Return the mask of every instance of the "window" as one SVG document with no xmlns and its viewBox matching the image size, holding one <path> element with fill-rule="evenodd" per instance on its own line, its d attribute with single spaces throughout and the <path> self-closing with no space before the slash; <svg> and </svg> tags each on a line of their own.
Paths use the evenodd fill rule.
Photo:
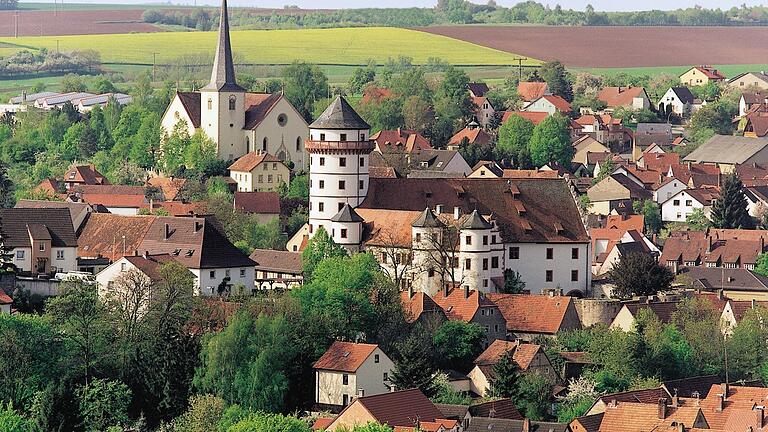
<svg viewBox="0 0 768 432">
<path fill-rule="evenodd" d="M 546 248 L 546 259 L 551 260 L 553 259 L 553 248 Z"/>
<path fill-rule="evenodd" d="M 346 167 L 346 157 L 341 157 L 339 160 L 339 166 L 342 167 Z"/>
<path fill-rule="evenodd" d="M 341 190 L 344 190 L 345 188 L 345 181 L 343 180 L 339 180 L 338 184 L 338 188 Z"/>
<path fill-rule="evenodd" d="M 41 242 L 39 245 L 39 251 L 44 251 L 46 250 L 46 246 L 44 242 Z"/>
<path fill-rule="evenodd" d="M 362 190 L 364 189 L 364 182 L 363 180 L 359 180 L 359 189 Z"/>
<path fill-rule="evenodd" d="M 341 134 L 340 135 L 340 141 L 347 141 L 347 134 L 343 133 Z"/>
<path fill-rule="evenodd" d="M 262 149 L 265 153 L 267 151 L 268 139 L 267 137 L 264 137 L 262 143 Z"/>
<path fill-rule="evenodd" d="M 577 248 L 572 248 L 571 255 L 572 255 L 572 259 L 579 259 L 579 249 Z"/>
<path fill-rule="evenodd" d="M 388 381 L 389 380 L 388 376 L 388 372 L 384 372 L 383 375 L 383 379 L 384 381 Z"/>
<path fill-rule="evenodd" d="M 497 333 L 499 332 L 499 328 L 498 324 L 495 324 L 494 327 L 494 332 Z"/>
<path fill-rule="evenodd" d="M 492 257 L 491 260 L 491 267 L 495 269 L 498 268 L 499 268 L 499 258 L 497 257 Z"/>
<path fill-rule="evenodd" d="M 465 238 L 465 243 L 466 245 L 470 245 L 472 244 L 472 240 L 471 236 L 467 235 Z"/>
<path fill-rule="evenodd" d="M 680 204 L 680 200 L 673 200 L 673 205 L 675 206 L 679 206 Z"/>
<path fill-rule="evenodd" d="M 339 202 L 337 205 L 338 209 L 338 211 L 341 211 L 343 209 L 344 205 L 344 203 L 343 202 Z"/>
<path fill-rule="evenodd" d="M 211 270 L 209 273 L 210 278 L 215 278 L 215 270 Z"/>
<path fill-rule="evenodd" d="M 277 164 L 276 162 L 272 164 L 272 168 L 273 170 L 277 170 Z"/>
<path fill-rule="evenodd" d="M 16 253 L 16 258 L 19 260 L 23 260 L 25 257 L 25 251 L 23 250 L 18 250 Z"/>
<path fill-rule="evenodd" d="M 319 180 L 319 189 L 324 189 L 324 180 Z"/>
<path fill-rule="evenodd" d="M 268 175 L 268 183 L 272 183 L 273 181 L 273 175 L 269 174 L 271 175 Z"/>
<path fill-rule="evenodd" d="M 343 374 L 342 381 L 343 379 L 343 385 L 348 385 L 349 383 L 349 378 L 348 374 Z"/>
<path fill-rule="evenodd" d="M 236 96 L 232 95 L 234 96 L 230 96 L 229 101 L 229 109 L 230 111 L 234 111 L 236 108 Z"/>
<path fill-rule="evenodd" d="M 323 210 L 324 212 L 324 204 L 325 203 L 322 202 L 318 203 L 318 211 L 322 212 Z"/>
<path fill-rule="evenodd" d="M 483 245 L 488 245 L 488 237 L 489 236 L 485 235 L 483 237 Z"/>
<path fill-rule="evenodd" d="M 347 237 L 347 229 L 342 228 L 341 231 L 341 238 L 346 239 Z"/>
<path fill-rule="evenodd" d="M 56 253 L 56 259 L 59 260 L 64 260 L 64 251 L 60 250 L 59 249 Z"/>
<path fill-rule="evenodd" d="M 212 110 L 212 99 L 209 98 L 207 101 L 207 104 L 208 110 Z"/>
<path fill-rule="evenodd" d="M 519 247 L 509 247 L 509 258 L 511 259 L 515 259 L 515 260 L 519 259 Z"/>
<path fill-rule="evenodd" d="M 225 272 L 225 277 L 230 277 L 230 269 L 226 269 Z"/>
<path fill-rule="evenodd" d="M 258 177 L 258 183 L 263 183 L 263 177 L 265 177 L 261 174 L 259 174 Z"/>
<path fill-rule="evenodd" d="M 571 280 L 572 282 L 576 282 L 579 280 L 578 273 L 579 273 L 578 270 L 572 270 L 571 273 Z"/>
<path fill-rule="evenodd" d="M 552 282 L 553 280 L 553 271 L 551 270 L 546 270 L 545 275 L 545 281 L 548 282 Z"/>
<path fill-rule="evenodd" d="M 246 276 L 246 269 L 240 269 L 240 276 L 241 278 Z"/>
<path fill-rule="evenodd" d="M 325 133 L 321 133 L 320 136 L 320 141 L 325 141 L 326 136 Z"/>
<path fill-rule="evenodd" d="M 121 263 L 120 270 L 122 272 L 126 271 L 126 263 Z"/>
<path fill-rule="evenodd" d="M 347 394 L 343 394 L 342 397 L 342 405 L 344 406 L 348 405 L 349 401 L 349 396 Z"/>
<path fill-rule="evenodd" d="M 382 252 L 381 256 L 381 260 L 383 264 L 386 264 L 387 262 L 387 254 L 384 252 Z"/>
<path fill-rule="evenodd" d="M 471 270 L 471 259 L 465 259 L 465 269 L 467 270 Z"/>
<path fill-rule="evenodd" d="M 321 166 L 325 166 L 325 159 L 324 157 L 320 157 L 319 160 L 319 165 Z"/>
<path fill-rule="evenodd" d="M 301 137 L 297 137 L 296 140 L 296 151 L 299 152 L 301 148 Z"/>
<path fill-rule="evenodd" d="M 451 267 L 454 268 L 458 268 L 459 266 L 459 258 L 457 257 L 452 257 L 451 260 Z"/>
<path fill-rule="evenodd" d="M 691 205 L 692 207 L 692 200 L 686 200 L 685 203 L 685 205 L 690 207 Z"/>
<path fill-rule="evenodd" d="M 489 264 L 489 260 L 486 258 L 484 258 L 482 262 L 482 269 L 484 270 L 488 270 Z"/>
<path fill-rule="evenodd" d="M 434 268 L 429 268 L 428 271 L 428 277 L 430 277 L 430 278 L 435 276 L 435 272 Z"/>
<path fill-rule="evenodd" d="M 379 354 L 375 354 L 374 357 L 374 363 L 378 364 L 379 362 L 380 364 L 380 356 Z"/>
<path fill-rule="evenodd" d="M 359 165 L 360 167 L 364 167 L 365 165 L 365 159 L 364 157 L 360 157 L 359 160 Z"/>
<path fill-rule="evenodd" d="M 416 242 L 420 242 L 421 240 L 421 233 L 416 233 L 415 236 L 415 240 Z"/>
<path fill-rule="evenodd" d="M 263 164 L 265 165 L 262 165 L 264 171 L 267 171 L 268 169 L 268 164 Z"/>
<path fill-rule="evenodd" d="M 284 127 L 287 123 L 287 115 L 283 113 L 282 113 L 278 115 L 277 121 L 279 126 Z"/>
<path fill-rule="evenodd" d="M 492 235 L 492 241 L 491 239 L 492 244 L 496 244 L 497 240 L 497 239 L 496 235 Z"/>
</svg>

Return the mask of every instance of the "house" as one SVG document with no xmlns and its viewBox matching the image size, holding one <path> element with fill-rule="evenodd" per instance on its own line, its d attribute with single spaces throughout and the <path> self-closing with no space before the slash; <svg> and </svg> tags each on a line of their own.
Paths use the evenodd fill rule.
<svg viewBox="0 0 768 432">
<path fill-rule="evenodd" d="M 688 184 L 677 178 L 672 176 L 664 178 L 666 179 L 653 187 L 653 199 L 657 204 L 661 204 L 671 198 L 675 195 L 688 188 Z"/>
<path fill-rule="evenodd" d="M 617 146 L 617 150 L 623 149 L 626 145 L 632 141 L 633 134 L 632 130 L 623 125 L 623 119 L 614 118 L 609 114 L 596 115 L 592 114 L 584 114 L 579 117 L 573 122 L 581 128 L 578 132 L 579 135 L 587 135 L 602 143 Z"/>
<path fill-rule="evenodd" d="M 741 322 L 747 312 L 759 307 L 764 308 L 768 308 L 768 302 L 764 301 L 757 301 L 753 299 L 751 300 L 738 301 L 732 300 L 727 300 L 720 317 L 720 321 L 721 329 L 724 335 L 731 336 L 736 325 Z M 758 283 L 763 284 L 764 280 Z"/>
<path fill-rule="evenodd" d="M 721 268 L 698 266 L 700 267 L 687 267 L 681 270 L 679 274 L 681 279 L 685 280 L 692 287 L 712 292 L 717 292 L 720 297 L 726 298 L 736 303 L 753 301 L 757 300 L 761 301 L 768 300 L 768 278 L 758 274 L 751 270 L 744 268 Z"/>
<path fill-rule="evenodd" d="M 516 179 L 539 178 L 558 178 L 558 172 L 543 169 L 537 170 L 533 169 L 531 170 L 509 169 L 502 168 L 496 161 L 480 161 L 472 168 L 472 172 L 466 177 L 471 178 L 499 178 Z"/>
<path fill-rule="evenodd" d="M 641 310 L 645 310 L 649 311 L 659 319 L 663 324 L 667 324 L 671 322 L 673 313 L 676 311 L 679 303 L 678 301 L 649 301 L 645 302 L 631 302 L 624 304 L 610 325 L 610 327 L 620 329 L 626 332 L 632 331 L 635 325 L 637 316 Z"/>
<path fill-rule="evenodd" d="M 237 191 L 242 192 L 269 191 L 275 191 L 283 185 L 287 187 L 290 180 L 290 169 L 278 158 L 270 154 L 257 150 L 243 156 L 228 167 L 230 173 L 230 177 L 237 182 Z"/>
<path fill-rule="evenodd" d="M 376 145 L 375 150 L 381 153 L 385 153 L 392 152 L 399 153 L 403 152 L 407 153 L 411 153 L 417 150 L 427 150 L 432 149 L 430 142 L 422 135 L 417 131 L 401 129 L 399 128 L 395 130 L 382 130 L 369 137 Z"/>
<path fill-rule="evenodd" d="M 77 106 L 80 99 L 96 96 L 95 94 L 86 92 L 68 92 L 66 93 L 54 93 L 56 94 L 41 97 L 35 100 L 33 106 L 36 108 L 46 110 L 51 110 L 55 108 L 60 108 L 68 103 L 72 104 L 73 106 Z"/>
<path fill-rule="evenodd" d="M 452 136 L 449 141 L 447 147 L 448 150 L 458 150 L 461 144 L 465 143 L 475 145 L 481 145 L 481 146 L 489 144 L 493 141 L 493 137 L 483 129 L 475 126 L 467 126 Z"/>
<path fill-rule="evenodd" d="M 315 377 L 315 403 L 323 409 L 332 409 L 338 411 L 349 405 L 353 399 L 390 392 L 392 386 L 389 380 L 389 375 L 394 367 L 393 361 L 375 344 L 369 344 L 335 341 L 321 357 L 313 365 Z"/>
<path fill-rule="evenodd" d="M 423 292 L 414 292 L 412 288 L 405 291 L 401 291 L 400 295 L 403 306 L 406 313 L 406 322 L 411 323 L 421 323 L 427 325 L 437 323 L 441 323 L 448 319 L 445 312 L 430 296 Z"/>
<path fill-rule="evenodd" d="M 651 107 L 651 102 L 646 91 L 643 87 L 620 87 L 605 87 L 598 92 L 597 99 L 605 103 L 607 108 L 611 111 L 621 107 L 633 110 L 647 109 Z"/>
<path fill-rule="evenodd" d="M 724 81 L 727 78 L 721 72 L 711 66 L 702 65 L 700 66 L 695 66 L 690 69 L 681 75 L 680 76 L 680 83 L 687 86 L 704 86 L 711 82 L 716 83 Z"/>
<path fill-rule="evenodd" d="M 492 127 L 496 122 L 496 111 L 491 102 L 486 96 L 473 96 L 471 99 L 474 106 L 473 110 L 475 122 L 481 127 L 487 129 Z"/>
<path fill-rule="evenodd" d="M 545 113 L 552 115 L 558 113 L 568 116 L 572 110 L 570 103 L 561 97 L 554 95 L 545 95 L 531 102 L 523 108 L 523 111 Z"/>
<path fill-rule="evenodd" d="M 65 208 L 13 208 L 11 209 L 0 209 L 0 219 L 2 223 L 4 245 L 10 249 L 11 262 L 22 275 L 49 275 L 77 270 L 77 250 L 78 244 L 69 210 Z"/>
<path fill-rule="evenodd" d="M 61 201 L 31 200 L 22 199 L 17 201 L 15 208 L 45 209 L 58 208 L 67 209 L 71 220 L 74 231 L 77 232 L 80 228 L 89 214 L 95 211 L 93 207 L 86 203 L 77 203 Z"/>
<path fill-rule="evenodd" d="M 160 190 L 165 200 L 170 201 L 180 200 L 183 192 L 187 184 L 187 179 L 183 178 L 176 178 L 171 176 L 169 177 L 152 177 L 147 180 L 146 185 L 148 187 L 153 187 Z"/>
<path fill-rule="evenodd" d="M 594 164 L 597 160 L 594 156 L 594 154 L 603 158 L 610 157 L 610 149 L 597 140 L 588 135 L 585 135 L 573 143 L 574 151 L 574 155 L 572 159 L 572 163 L 579 163 L 594 169 Z"/>
<path fill-rule="evenodd" d="M 625 402 L 645 404 L 656 406 L 661 398 L 671 401 L 673 395 L 663 386 L 657 387 L 647 388 L 607 394 L 600 396 L 585 414 L 588 415 L 604 414 L 607 407 L 616 403 L 627 403 Z"/>
<path fill-rule="evenodd" d="M 457 150 L 451 150 L 431 149 L 427 150 L 417 150 L 411 153 L 399 152 L 382 153 L 376 152 L 371 153 L 369 168 L 388 167 L 393 168 L 399 177 L 409 177 L 417 173 L 426 172 L 425 176 L 432 174 L 437 177 L 463 177 L 471 172 L 471 168 Z M 324 184 L 324 180 L 318 180 L 318 185 Z"/>
<path fill-rule="evenodd" d="M 588 189 L 587 194 L 592 204 L 591 211 L 596 214 L 607 215 L 615 210 L 622 214 L 625 209 L 631 209 L 633 201 L 642 201 L 652 198 L 652 193 L 634 181 L 624 174 L 611 174 Z"/>
<path fill-rule="evenodd" d="M 604 414 L 599 412 L 598 414 L 586 415 L 580 417 L 574 418 L 569 425 L 572 432 L 599 432 L 599 428 Z"/>
<path fill-rule="evenodd" d="M 765 402 L 768 398 L 768 389 L 761 387 L 753 387 L 730 385 L 726 383 L 712 385 L 700 403 L 700 407 L 709 428 L 731 431 L 740 430 L 749 430 L 758 431 L 763 429 L 767 426 L 764 411 Z"/>
<path fill-rule="evenodd" d="M 537 125 L 550 115 L 546 112 L 539 112 L 517 111 L 505 111 L 502 117 L 501 125 L 502 125 L 508 121 L 511 116 L 518 116 L 530 121 L 535 125 Z"/>
<path fill-rule="evenodd" d="M 553 383 L 559 381 L 558 375 L 545 353 L 541 345 L 500 340 L 496 340 L 481 353 L 474 361 L 475 367 L 467 374 L 471 380 L 471 391 L 483 397 L 489 395 L 492 383 L 495 378 L 494 367 L 507 353 L 511 353 L 513 359 L 521 373 L 535 373 L 543 376 Z"/>
<path fill-rule="evenodd" d="M 666 175 L 672 165 L 680 165 L 679 154 L 674 152 L 666 152 L 658 146 L 654 144 L 646 149 L 646 150 L 637 161 L 637 168 L 651 170 L 660 172 Z"/>
<path fill-rule="evenodd" d="M 704 187 L 703 188 L 685 189 L 674 194 L 660 205 L 661 209 L 662 221 L 667 222 L 685 222 L 692 213 L 697 210 L 701 210 L 707 219 L 711 219 L 711 211 L 714 201 L 718 199 L 720 195 L 718 188 Z"/>
<path fill-rule="evenodd" d="M 630 230 L 599 228 L 593 228 L 589 230 L 593 243 L 592 249 L 594 256 L 592 270 L 593 275 L 601 275 L 611 270 L 614 264 L 618 262 L 623 255 L 634 252 L 649 254 L 657 257 L 662 253 L 655 244 L 642 234 L 642 230 L 628 229 Z"/>
<path fill-rule="evenodd" d="M 13 299 L 0 288 L 0 315 L 4 314 L 9 315 L 12 313 L 12 309 Z"/>
<path fill-rule="evenodd" d="M 141 186 L 113 185 L 78 185 L 69 191 L 69 195 L 67 199 L 71 202 L 81 202 L 89 204 L 93 207 L 97 206 L 101 206 L 107 209 L 110 213 L 128 216 L 134 216 L 138 214 L 141 209 L 149 208 L 150 201 L 146 195 L 146 189 Z M 157 201 L 165 201 L 161 195 Z"/>
<path fill-rule="evenodd" d="M 431 430 L 449 432 L 460 432 L 460 427 L 456 420 L 442 419 L 443 414 L 418 388 L 355 398 L 323 430 L 331 432 L 335 431 L 350 430 L 357 426 L 363 426 L 371 422 L 389 426 L 399 431 L 409 431 L 427 427 Z"/>
<path fill-rule="evenodd" d="M 728 86 L 740 89 L 753 89 L 768 90 L 768 75 L 763 71 L 758 72 L 745 72 L 728 79 Z"/>
<path fill-rule="evenodd" d="M 750 186 L 743 189 L 748 205 L 749 214 L 754 217 L 760 218 L 768 209 L 768 186 Z"/>
<path fill-rule="evenodd" d="M 571 430 L 568 424 L 538 421 L 533 421 L 529 419 L 520 420 L 497 418 L 487 417 L 489 418 L 476 418 L 472 419 L 467 428 L 464 429 L 464 432 L 484 432 L 493 431 L 526 432 L 570 432 Z"/>
<path fill-rule="evenodd" d="M 638 160 L 647 148 L 654 144 L 665 150 L 672 148 L 675 138 L 672 132 L 672 125 L 668 123 L 638 123 L 634 134 L 632 154 L 632 160 Z"/>
<path fill-rule="evenodd" d="M 670 87 L 664 95 L 660 99 L 657 105 L 658 110 L 662 115 L 667 116 L 674 114 L 680 117 L 687 117 L 692 114 L 694 105 L 696 100 L 688 87 Z"/>
<path fill-rule="evenodd" d="M 157 255 L 143 255 L 124 256 L 110 265 L 95 276 L 100 297 L 118 301 L 123 307 L 135 308 L 142 314 L 146 312 L 152 300 L 153 285 L 161 283 L 165 280 L 162 269 L 163 265 L 176 261 L 172 255 L 165 254 Z M 121 278 L 126 278 L 126 285 L 121 286 Z M 145 292 L 140 291 L 139 287 L 145 287 Z M 130 292 L 124 290 L 134 288 Z M 133 272 L 128 277 L 129 272 Z M 194 276 L 191 272 L 189 276 Z"/>
<path fill-rule="evenodd" d="M 768 165 L 768 137 L 756 138 L 737 136 L 715 135 L 684 158 L 684 162 L 690 162 L 694 164 L 706 164 L 718 166 L 723 173 L 731 173 L 738 165 L 751 164 Z"/>
<path fill-rule="evenodd" d="M 475 98 L 476 97 L 484 97 L 489 90 L 488 84 L 481 82 L 473 82 L 468 84 L 468 89 L 471 97 Z"/>
<path fill-rule="evenodd" d="M 556 295 L 496 294 L 487 294 L 487 298 L 497 305 L 507 323 L 507 332 L 511 338 L 531 341 L 540 336 L 553 336 L 562 331 L 580 329 L 581 325 L 572 297 Z"/>
<path fill-rule="evenodd" d="M 743 117 L 753 110 L 768 106 L 768 89 L 764 89 L 764 91 L 758 92 L 745 92 L 741 94 L 739 102 L 739 117 Z"/>
<path fill-rule="evenodd" d="M 278 192 L 235 192 L 233 195 L 233 205 L 235 211 L 248 214 L 256 215 L 259 223 L 267 223 L 276 218 L 279 219 L 281 215 L 281 204 L 280 197 Z"/>
<path fill-rule="evenodd" d="M 113 101 L 120 105 L 127 105 L 133 101 L 133 97 L 127 94 L 121 93 L 106 93 L 88 97 L 84 97 L 75 102 L 74 106 L 80 113 L 85 113 L 90 111 L 96 107 L 106 107 Z"/>
<path fill-rule="evenodd" d="M 445 289 L 432 296 L 432 300 L 442 309 L 449 320 L 455 320 L 476 324 L 486 331 L 482 346 L 487 347 L 496 340 L 506 340 L 507 328 L 507 322 L 499 307 L 480 291 L 465 289 Z"/>
<path fill-rule="evenodd" d="M 768 134 L 768 112 L 761 111 L 759 112 L 751 112 L 746 115 L 744 119 L 745 120 L 743 132 L 744 136 L 753 138 L 762 137 L 766 137 Z"/>
<path fill-rule="evenodd" d="M 255 285 L 257 289 L 266 290 L 286 290 L 295 288 L 303 284 L 303 268 L 301 254 L 297 252 L 281 251 L 265 249 L 256 249 L 250 254 L 250 259 L 256 263 L 255 270 Z"/>
<path fill-rule="evenodd" d="M 658 399 L 655 404 L 631 402 L 612 402 L 607 405 L 600 423 L 599 432 L 633 432 L 660 431 L 690 431 L 709 428 L 708 423 L 705 419 L 702 407 L 697 406 L 694 402 L 687 403 L 679 401 L 668 405 L 667 398 Z"/>
<path fill-rule="evenodd" d="M 548 84 L 545 82 L 530 82 L 522 81 L 518 83 L 517 92 L 520 98 L 525 102 L 531 102 L 536 100 L 543 96 L 548 95 L 552 95 L 548 88 Z"/>
<path fill-rule="evenodd" d="M 255 263 L 228 241 L 224 235 L 217 230 L 209 220 L 192 217 L 179 218 L 154 216 L 127 216 L 91 213 L 79 233 L 77 254 L 80 268 L 85 269 L 89 267 L 96 273 L 122 257 L 139 254 L 144 255 L 168 254 L 190 270 L 195 276 L 195 292 L 200 295 L 210 296 L 240 291 L 248 292 L 253 288 L 255 279 L 254 272 Z"/>
<path fill-rule="evenodd" d="M 677 273 L 684 267 L 692 267 L 705 266 L 711 268 L 744 268 L 753 271 L 758 255 L 766 251 L 765 242 L 768 237 L 768 231 L 760 230 L 721 229 L 710 228 L 706 231 L 673 231 L 665 242 L 663 251 L 659 261 Z"/>
<path fill-rule="evenodd" d="M 219 22 L 218 41 L 214 59 L 210 82 L 198 91 L 188 92 L 176 92 L 162 117 L 161 124 L 166 137 L 172 135 L 177 126 L 191 135 L 200 130 L 216 144 L 216 156 L 222 160 L 235 160 L 256 150 L 274 155 L 281 161 L 291 161 L 297 169 L 307 168 L 308 159 L 304 144 L 309 135 L 306 121 L 281 92 L 272 94 L 248 92 L 236 82 L 235 69 L 230 41 L 227 5 L 223 2 Z"/>
<path fill-rule="evenodd" d="M 474 419 L 500 419 L 523 420 L 524 418 L 517 409 L 511 399 L 494 399 L 489 401 L 477 403 L 470 405 L 447 404 L 437 403 L 435 405 L 443 414 L 445 418 L 458 421 L 462 428 L 466 430 Z"/>
<path fill-rule="evenodd" d="M 110 185 L 109 180 L 98 171 L 92 163 L 88 165 L 74 165 L 65 173 L 62 182 L 68 192 L 76 186 L 85 185 Z"/>
</svg>

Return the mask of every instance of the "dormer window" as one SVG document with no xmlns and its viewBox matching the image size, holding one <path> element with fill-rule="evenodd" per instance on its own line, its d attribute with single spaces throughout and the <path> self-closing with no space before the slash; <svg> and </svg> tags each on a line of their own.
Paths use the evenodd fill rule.
<svg viewBox="0 0 768 432">
<path fill-rule="evenodd" d="M 229 109 L 230 111 L 234 111 L 236 108 L 236 96 L 232 95 L 229 99 Z"/>
</svg>

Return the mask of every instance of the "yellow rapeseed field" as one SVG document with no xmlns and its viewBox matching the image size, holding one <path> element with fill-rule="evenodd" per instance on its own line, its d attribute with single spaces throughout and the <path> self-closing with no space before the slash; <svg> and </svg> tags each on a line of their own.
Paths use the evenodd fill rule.
<svg viewBox="0 0 768 432">
<path fill-rule="evenodd" d="M 407 56 L 413 58 L 414 63 L 423 64 L 432 56 L 456 65 L 494 65 L 517 64 L 512 60 L 515 55 L 447 37 L 407 29 L 374 27 L 368 28 L 304 29 L 292 30 L 253 30 L 235 31 L 231 33 L 233 47 L 237 61 L 256 64 L 284 64 L 296 60 L 324 64 L 365 64 L 370 58 L 383 63 L 390 57 Z M 93 49 L 101 53 L 102 61 L 108 63 L 139 63 L 152 64 L 154 52 L 160 64 L 186 54 L 207 53 L 212 55 L 216 44 L 216 32 L 164 32 L 149 33 L 0 38 L 0 47 L 3 43 L 30 47 L 56 49 L 57 43 L 61 51 Z M 4 48 L 1 53 L 7 54 L 14 49 Z"/>
</svg>

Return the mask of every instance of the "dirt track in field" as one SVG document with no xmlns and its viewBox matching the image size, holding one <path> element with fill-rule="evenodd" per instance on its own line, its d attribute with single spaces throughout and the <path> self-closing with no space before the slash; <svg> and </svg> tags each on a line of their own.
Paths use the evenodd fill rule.
<svg viewBox="0 0 768 432">
<path fill-rule="evenodd" d="M 608 68 L 697 65 L 702 64 L 768 64 L 768 27 L 559 27 L 537 26 L 440 26 L 417 29 L 509 52 L 544 60 L 558 59 L 569 67 L 603 67 Z"/>
</svg>

